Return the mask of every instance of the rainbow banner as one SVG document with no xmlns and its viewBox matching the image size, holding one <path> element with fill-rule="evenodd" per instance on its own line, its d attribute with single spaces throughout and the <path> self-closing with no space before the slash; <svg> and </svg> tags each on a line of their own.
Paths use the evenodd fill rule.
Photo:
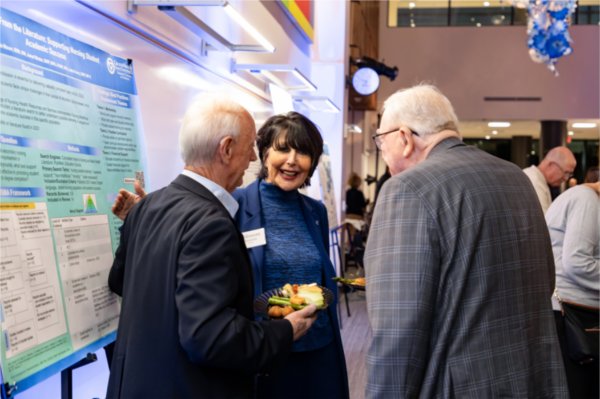
<svg viewBox="0 0 600 399">
<path fill-rule="evenodd" d="M 280 0 L 280 3 L 291 20 L 305 37 L 312 42 L 314 37 L 313 22 L 313 0 Z"/>
</svg>

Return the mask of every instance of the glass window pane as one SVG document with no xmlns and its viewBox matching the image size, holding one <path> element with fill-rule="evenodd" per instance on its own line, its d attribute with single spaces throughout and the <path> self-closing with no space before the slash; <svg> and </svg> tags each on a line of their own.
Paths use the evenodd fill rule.
<svg viewBox="0 0 600 399">
<path fill-rule="evenodd" d="M 594 5 L 584 5 L 585 2 L 581 1 L 578 8 L 576 9 L 577 17 L 575 20 L 577 24 L 582 25 L 596 25 L 600 24 L 599 16 L 599 12 L 600 6 L 596 4 Z"/>
<path fill-rule="evenodd" d="M 407 27 L 430 26 L 448 26 L 448 0 L 416 0 L 404 1 L 390 1 L 389 5 L 388 26 Z"/>
<path fill-rule="evenodd" d="M 459 0 L 452 0 L 450 24 L 454 26 L 494 26 L 511 25 L 512 8 L 505 2 L 495 1 L 491 0 L 487 1 Z"/>
<path fill-rule="evenodd" d="M 528 13 L 527 9 L 523 8 L 519 8 L 513 7 L 513 25 L 527 25 L 528 21 Z"/>
<path fill-rule="evenodd" d="M 511 160 L 511 139 L 498 139 L 492 140 L 474 139 L 470 139 L 464 138 L 463 142 L 468 145 L 472 145 L 484 151 L 502 159 L 509 161 Z"/>
<path fill-rule="evenodd" d="M 527 25 L 528 15 L 526 7 L 512 7 L 508 0 L 389 0 L 388 5 L 388 27 L 452 26 L 472 26 L 481 27 L 486 26 Z M 600 7 L 599 0 L 579 0 L 573 19 L 572 24 L 600 25 Z"/>
</svg>

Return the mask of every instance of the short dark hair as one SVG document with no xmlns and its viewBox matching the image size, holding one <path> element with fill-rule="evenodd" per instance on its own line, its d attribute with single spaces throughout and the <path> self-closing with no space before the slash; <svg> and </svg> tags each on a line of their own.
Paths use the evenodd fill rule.
<svg viewBox="0 0 600 399">
<path fill-rule="evenodd" d="M 319 131 L 315 124 L 302 114 L 293 111 L 286 114 L 276 115 L 269 118 L 257 132 L 257 145 L 261 164 L 261 168 L 258 177 L 263 180 L 268 176 L 268 172 L 265 163 L 266 158 L 269 148 L 281 149 L 289 147 L 306 154 L 310 156 L 311 160 L 311 167 L 307 178 L 302 187 L 310 185 L 310 180 L 318 164 L 320 157 L 323 152 L 323 140 Z M 285 142 L 278 141 L 282 135 L 285 136 Z"/>
<path fill-rule="evenodd" d="M 594 183 L 600 180 L 599 166 L 593 166 L 589 168 L 588 168 L 584 179 L 584 183 Z"/>
</svg>

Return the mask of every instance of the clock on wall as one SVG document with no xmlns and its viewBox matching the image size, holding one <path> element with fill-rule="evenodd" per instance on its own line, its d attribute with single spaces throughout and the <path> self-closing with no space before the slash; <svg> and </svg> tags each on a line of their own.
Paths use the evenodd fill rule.
<svg viewBox="0 0 600 399">
<path fill-rule="evenodd" d="M 354 74 L 352 78 L 352 86 L 355 91 L 360 95 L 367 96 L 375 92 L 378 88 L 380 83 L 380 79 L 378 73 L 373 69 L 369 67 L 362 67 L 357 70 Z"/>
</svg>

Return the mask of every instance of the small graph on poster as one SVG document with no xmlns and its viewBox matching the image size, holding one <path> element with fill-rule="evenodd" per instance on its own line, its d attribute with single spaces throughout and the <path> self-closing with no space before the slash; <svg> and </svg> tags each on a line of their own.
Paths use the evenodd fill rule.
<svg viewBox="0 0 600 399">
<path fill-rule="evenodd" d="M 84 199 L 84 213 L 96 213 L 98 212 L 96 204 L 96 198 L 95 194 L 85 194 L 83 195 Z"/>
</svg>

